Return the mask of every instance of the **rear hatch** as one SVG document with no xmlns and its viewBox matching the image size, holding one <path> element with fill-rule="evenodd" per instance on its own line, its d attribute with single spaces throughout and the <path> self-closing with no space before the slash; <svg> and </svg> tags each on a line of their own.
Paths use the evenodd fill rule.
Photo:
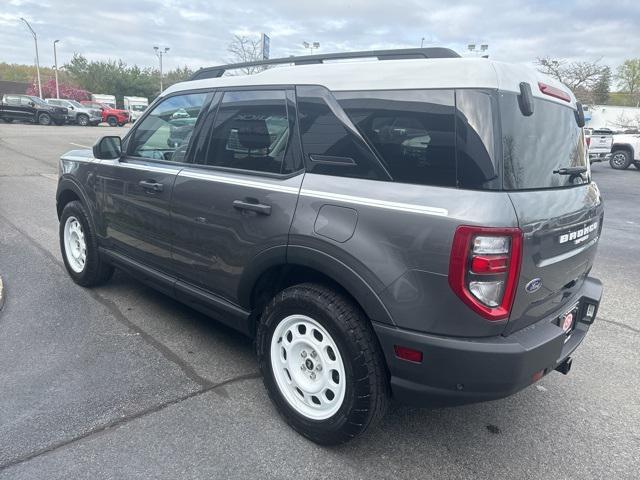
<svg viewBox="0 0 640 480">
<path fill-rule="evenodd" d="M 515 299 L 505 334 L 521 329 L 548 315 L 564 313 L 572 308 L 578 299 L 578 293 L 593 264 L 603 219 L 603 205 L 597 186 L 591 182 L 589 166 L 586 160 L 583 131 L 578 125 L 574 108 L 554 101 L 535 98 L 533 115 L 527 117 L 521 114 L 516 95 L 506 93 L 500 95 L 504 166 L 504 187 L 508 192 L 517 214 L 519 226 L 524 233 L 521 272 Z M 560 174 L 559 169 L 583 166 L 585 173 Z"/>
</svg>

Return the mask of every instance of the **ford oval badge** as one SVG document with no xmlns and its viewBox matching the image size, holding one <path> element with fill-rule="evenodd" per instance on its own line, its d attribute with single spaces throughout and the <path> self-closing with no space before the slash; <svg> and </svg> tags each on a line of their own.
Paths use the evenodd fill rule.
<svg viewBox="0 0 640 480">
<path fill-rule="evenodd" d="M 539 278 L 534 278 L 534 279 L 530 281 L 526 284 L 525 289 L 528 293 L 533 293 L 540 289 L 542 285 L 542 280 Z"/>
</svg>

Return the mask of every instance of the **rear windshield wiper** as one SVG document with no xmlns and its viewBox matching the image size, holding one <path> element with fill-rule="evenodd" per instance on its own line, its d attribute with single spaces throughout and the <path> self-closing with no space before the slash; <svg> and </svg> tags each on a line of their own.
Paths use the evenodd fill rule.
<svg viewBox="0 0 640 480">
<path fill-rule="evenodd" d="M 556 170 L 552 170 L 554 174 L 565 175 L 579 175 L 587 172 L 587 167 L 583 166 L 579 166 L 577 167 L 568 167 L 560 168 Z"/>
</svg>

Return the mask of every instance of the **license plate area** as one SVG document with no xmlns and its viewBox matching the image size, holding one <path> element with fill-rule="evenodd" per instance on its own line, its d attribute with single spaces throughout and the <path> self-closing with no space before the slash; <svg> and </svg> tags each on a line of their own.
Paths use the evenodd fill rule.
<svg viewBox="0 0 640 480">
<path fill-rule="evenodd" d="M 570 337 L 575 327 L 578 320 L 579 308 L 579 303 L 576 303 L 568 310 L 563 314 L 558 317 L 555 322 L 563 331 L 567 338 L 565 341 Z"/>
</svg>

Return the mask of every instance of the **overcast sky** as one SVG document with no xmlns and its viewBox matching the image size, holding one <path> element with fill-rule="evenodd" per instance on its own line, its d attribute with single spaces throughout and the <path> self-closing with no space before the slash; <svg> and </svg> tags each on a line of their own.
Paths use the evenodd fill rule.
<svg viewBox="0 0 640 480">
<path fill-rule="evenodd" d="M 34 61 L 33 40 L 18 18 L 22 16 L 30 21 L 39 38 L 41 65 L 53 65 L 52 41 L 58 39 L 59 64 L 66 63 L 75 51 L 91 59 L 122 59 L 129 64 L 155 66 L 157 61 L 152 48 L 154 44 L 172 48 L 165 60 L 165 69 L 184 64 L 194 68 L 222 63 L 231 60 L 226 49 L 234 34 L 259 36 L 262 31 L 271 36 L 271 57 L 304 54 L 303 41 L 320 41 L 320 53 L 370 49 L 419 47 L 423 36 L 425 46 L 437 45 L 450 47 L 465 55 L 467 43 L 488 43 L 491 58 L 516 62 L 529 62 L 540 56 L 585 60 L 601 59 L 605 63 L 615 67 L 626 58 L 640 57 L 640 0 L 609 0 L 482 1 L 464 2 L 420 0 L 412 1 L 383 0 L 237 0 L 233 1 L 143 0 L 0 0 L 0 62 L 29 63 Z"/>
</svg>

